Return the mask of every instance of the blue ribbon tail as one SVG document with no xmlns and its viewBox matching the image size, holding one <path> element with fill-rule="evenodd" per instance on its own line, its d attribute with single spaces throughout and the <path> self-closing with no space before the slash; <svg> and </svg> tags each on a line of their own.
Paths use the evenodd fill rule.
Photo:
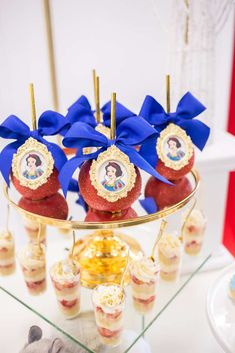
<svg viewBox="0 0 235 353">
<path fill-rule="evenodd" d="M 73 192 L 77 192 L 78 193 L 79 191 L 78 180 L 72 178 L 69 183 L 68 190 L 69 191 Z"/>
<path fill-rule="evenodd" d="M 135 149 L 126 147 L 124 146 L 119 146 L 119 147 L 123 152 L 127 154 L 133 164 L 143 170 L 149 174 L 153 176 L 157 179 L 167 184 L 172 185 L 172 183 L 162 176 L 145 160 Z"/>
<path fill-rule="evenodd" d="M 75 171 L 80 165 L 80 159 L 75 156 L 71 159 L 67 161 L 67 163 L 63 166 L 61 170 L 60 169 L 59 178 L 58 176 L 63 192 L 65 197 L 66 197 L 70 182 Z"/>
<path fill-rule="evenodd" d="M 158 207 L 156 203 L 154 198 L 150 197 L 146 197 L 145 199 L 139 200 L 139 202 L 145 211 L 149 214 L 156 213 L 158 211 Z"/>
<path fill-rule="evenodd" d="M 8 186 L 10 186 L 10 178 L 9 178 L 11 171 L 13 155 L 14 155 L 21 144 L 17 141 L 16 141 L 7 145 L 2 151 L 0 155 L 0 168 L 2 175 Z"/>
<path fill-rule="evenodd" d="M 194 119 L 195 120 L 184 120 L 178 123 L 177 125 L 184 129 L 189 136 L 190 136 L 193 143 L 195 145 L 202 151 L 204 147 L 205 146 L 210 134 L 210 129 L 207 125 L 202 122 L 198 120 Z"/>
<path fill-rule="evenodd" d="M 156 167 L 158 160 L 158 156 L 156 152 L 156 145 L 157 137 L 150 137 L 150 138 L 146 140 L 140 148 L 139 154 L 154 168 Z"/>
<path fill-rule="evenodd" d="M 79 195 L 79 197 L 77 201 L 76 200 L 76 204 L 77 204 L 83 208 L 86 213 L 88 210 L 88 206 L 85 201 L 81 194 L 79 193 L 78 197 Z"/>
</svg>

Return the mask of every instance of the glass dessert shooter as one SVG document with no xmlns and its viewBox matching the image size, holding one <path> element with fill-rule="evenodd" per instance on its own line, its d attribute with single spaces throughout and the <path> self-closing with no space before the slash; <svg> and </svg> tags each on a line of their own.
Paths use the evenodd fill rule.
<svg viewBox="0 0 235 353">
<path fill-rule="evenodd" d="M 182 255 L 182 246 L 181 242 L 178 237 L 170 234 L 165 234 L 161 239 L 158 244 L 158 255 L 160 270 L 160 278 L 167 281 L 173 281 L 177 280 L 180 272 L 181 263 Z"/>
<path fill-rule="evenodd" d="M 229 283 L 229 295 L 235 302 L 235 275 L 234 273 Z"/>
<path fill-rule="evenodd" d="M 159 270 L 158 265 L 152 259 L 148 258 L 143 258 L 139 260 L 131 262 L 130 267 L 131 284 L 132 292 L 133 304 L 135 308 L 139 313 L 144 314 L 150 311 L 154 307 L 156 296 L 156 290 L 158 278 L 158 274 Z"/>
<path fill-rule="evenodd" d="M 45 247 L 43 244 L 33 243 L 29 243 L 19 251 L 18 256 L 21 267 L 26 284 L 30 293 L 34 295 L 40 294 L 45 291 L 46 287 L 46 266 Z"/>
<path fill-rule="evenodd" d="M 71 319 L 75 317 L 79 314 L 80 308 L 80 270 L 79 266 L 69 259 L 67 259 L 55 263 L 50 270 L 50 275 L 56 296 L 59 308 L 62 313 L 66 318 Z"/>
<path fill-rule="evenodd" d="M 116 284 L 108 283 L 98 285 L 93 291 L 92 298 L 94 308 L 95 316 L 96 323 L 101 343 L 114 347 L 119 345 L 121 342 L 121 337 L 123 330 L 123 312 L 125 304 L 125 294 L 124 290 L 120 285 Z"/>
<path fill-rule="evenodd" d="M 7 230 L 4 230 L 0 232 L 0 275 L 9 275 L 14 272 L 15 268 L 15 251 L 14 240 L 11 232 Z"/>
<path fill-rule="evenodd" d="M 182 237 L 183 237 L 184 251 L 189 255 L 197 255 L 201 250 L 203 242 L 206 226 L 207 221 L 205 216 L 204 215 L 200 210 L 194 208 L 186 221 L 185 225 L 183 226 Z M 183 218 L 187 217 L 185 216 L 187 215 L 183 214 Z"/>
<path fill-rule="evenodd" d="M 40 226 L 38 223 L 33 221 L 26 217 L 23 218 L 24 228 L 30 240 L 35 242 L 38 241 L 38 234 Z M 45 225 L 41 225 L 40 242 L 45 244 L 46 242 L 46 227 Z"/>
</svg>

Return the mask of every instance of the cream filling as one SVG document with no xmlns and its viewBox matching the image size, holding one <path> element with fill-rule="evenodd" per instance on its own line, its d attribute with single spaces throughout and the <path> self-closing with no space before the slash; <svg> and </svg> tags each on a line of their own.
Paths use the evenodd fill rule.
<svg viewBox="0 0 235 353">
<path fill-rule="evenodd" d="M 163 236 L 160 241 L 158 245 L 159 252 L 160 250 L 164 256 L 170 258 L 175 256 L 179 257 L 181 254 L 181 243 L 179 239 L 175 236 L 173 236 L 169 234 Z"/>
<path fill-rule="evenodd" d="M 10 258 L 3 260 L 5 259 L 0 259 L 0 266 L 5 266 L 9 265 L 14 264 L 15 260 L 15 259 L 16 258 L 12 257 Z"/>
<path fill-rule="evenodd" d="M 59 301 L 65 300 L 68 301 L 72 301 L 76 299 L 80 300 L 79 299 L 79 294 L 78 292 L 74 292 L 74 293 L 67 294 L 59 293 L 61 294 L 56 293 L 56 296 Z"/>
<path fill-rule="evenodd" d="M 96 316 L 96 324 L 101 327 L 112 331 L 116 331 L 122 329 L 123 325 L 123 318 L 119 318 L 116 320 L 112 319 L 112 321 L 110 320 L 105 319 L 100 317 L 101 316 Z"/>
<path fill-rule="evenodd" d="M 166 272 L 170 272 L 179 271 L 181 264 L 179 263 L 180 264 L 175 264 L 167 265 L 163 263 L 161 263 L 160 266 L 160 271 Z"/>
<path fill-rule="evenodd" d="M 62 284 L 62 285 L 79 281 L 80 277 L 80 269 L 78 269 L 76 265 L 70 260 L 66 259 L 67 260 L 60 261 L 54 264 L 51 269 L 50 272 L 51 277 L 54 281 L 59 283 Z"/>
<path fill-rule="evenodd" d="M 147 300 L 151 297 L 156 295 L 156 292 L 154 291 L 152 291 L 152 293 L 141 292 L 133 290 L 132 291 L 132 295 L 133 297 L 138 299 Z"/>
<path fill-rule="evenodd" d="M 26 282 L 34 282 L 43 281 L 41 280 L 45 279 L 45 273 L 40 273 L 40 274 L 32 276 L 27 275 L 29 274 L 25 275 L 24 274 L 24 278 Z"/>
<path fill-rule="evenodd" d="M 158 267 L 155 262 L 148 258 L 144 258 L 137 261 L 133 261 L 130 266 L 130 270 L 132 275 L 133 275 L 139 280 L 143 282 L 149 283 L 153 281 L 154 281 L 155 283 L 158 270 Z"/>
</svg>

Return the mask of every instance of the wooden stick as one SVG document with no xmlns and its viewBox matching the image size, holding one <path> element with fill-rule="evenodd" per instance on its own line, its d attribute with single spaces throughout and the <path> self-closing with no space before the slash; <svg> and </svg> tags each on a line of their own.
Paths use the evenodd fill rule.
<svg viewBox="0 0 235 353">
<path fill-rule="evenodd" d="M 72 233 L 73 237 L 73 245 L 71 254 L 72 256 L 72 260 L 73 262 L 74 252 L 76 239 L 75 237 L 75 233 L 74 229 Z"/>
<path fill-rule="evenodd" d="M 35 103 L 34 88 L 33 83 L 30 83 L 29 86 L 30 94 L 31 110 L 32 125 L 32 129 L 35 130 L 37 129 L 36 118 L 36 112 Z"/>
<path fill-rule="evenodd" d="M 96 99 L 96 120 L 98 124 L 101 122 L 100 111 L 100 97 L 99 80 L 99 76 L 96 76 L 96 82 L 95 86 L 96 94 L 95 93 Z"/>
<path fill-rule="evenodd" d="M 96 105 L 96 100 L 97 102 L 96 93 L 96 70 L 94 69 L 92 70 L 93 82 L 93 87 L 94 95 L 95 107 Z"/>
<path fill-rule="evenodd" d="M 155 251 L 155 249 L 162 236 L 164 233 L 165 229 L 167 225 L 167 221 L 166 221 L 163 219 L 161 223 L 160 229 L 156 240 L 153 246 L 151 253 L 150 259 L 153 261 L 155 261 L 154 255 Z"/>
<path fill-rule="evenodd" d="M 170 74 L 166 75 L 166 107 L 167 113 L 170 113 L 170 75 L 168 75 Z"/>
<path fill-rule="evenodd" d="M 111 139 L 115 139 L 116 135 L 116 93 L 112 93 L 111 100 L 111 126 L 110 137 Z"/>
</svg>

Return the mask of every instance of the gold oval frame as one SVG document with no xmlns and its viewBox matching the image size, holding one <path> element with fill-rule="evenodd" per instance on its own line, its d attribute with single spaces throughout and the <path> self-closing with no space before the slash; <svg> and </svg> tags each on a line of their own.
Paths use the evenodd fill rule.
<svg viewBox="0 0 235 353">
<path fill-rule="evenodd" d="M 93 160 L 90 169 L 90 177 L 91 183 L 97 191 L 97 194 L 106 200 L 110 202 L 115 202 L 120 199 L 126 197 L 129 191 L 131 191 L 135 184 L 136 178 L 137 177 L 135 169 L 134 164 L 130 162 L 129 157 L 114 145 L 112 145 L 105 151 L 99 154 L 98 158 L 95 160 Z M 104 163 L 109 161 L 116 161 L 120 163 L 124 166 L 127 171 L 128 176 L 127 177 L 127 184 L 124 188 L 119 191 L 115 192 L 110 192 L 109 190 L 105 190 L 103 186 L 99 181 L 97 177 L 99 174 L 99 170 Z"/>
<path fill-rule="evenodd" d="M 192 156 L 193 154 L 193 144 L 191 139 L 182 128 L 172 123 L 171 123 L 161 132 L 159 137 L 157 140 L 156 148 L 159 158 L 165 165 L 166 166 L 173 169 L 174 170 L 179 170 L 181 169 L 188 164 L 188 162 Z M 165 140 L 173 136 L 178 136 L 184 143 L 186 147 L 186 156 L 181 160 L 177 162 L 176 161 L 172 161 L 168 158 L 166 156 L 164 152 L 164 148 Z"/>
<path fill-rule="evenodd" d="M 53 171 L 54 165 L 54 161 L 52 157 L 51 153 L 46 146 L 34 139 L 35 138 L 29 137 L 25 142 L 25 143 L 18 148 L 16 153 L 14 153 L 12 163 L 12 170 L 13 174 L 19 181 L 21 185 L 29 188 L 35 190 L 42 185 L 46 183 Z M 23 178 L 20 172 L 20 166 L 22 159 L 26 154 L 30 154 L 32 151 L 36 151 L 42 155 L 46 162 L 47 167 L 44 173 L 39 178 L 35 179 L 27 179 Z"/>
<path fill-rule="evenodd" d="M 133 226 L 142 224 L 157 220 L 167 216 L 176 212 L 187 204 L 194 196 L 198 189 L 200 185 L 200 176 L 196 170 L 193 170 L 190 172 L 193 177 L 195 182 L 195 186 L 191 193 L 185 198 L 176 204 L 155 213 L 146 215 L 131 219 L 126 220 L 112 221 L 103 223 L 99 222 L 88 222 L 68 220 L 61 220 L 38 215 L 24 210 L 17 205 L 14 201 L 12 201 L 9 195 L 7 186 L 5 183 L 4 189 L 4 193 L 10 205 L 13 207 L 23 215 L 27 217 L 33 221 L 43 224 L 65 229 L 103 229 L 112 229 Z"/>
</svg>

